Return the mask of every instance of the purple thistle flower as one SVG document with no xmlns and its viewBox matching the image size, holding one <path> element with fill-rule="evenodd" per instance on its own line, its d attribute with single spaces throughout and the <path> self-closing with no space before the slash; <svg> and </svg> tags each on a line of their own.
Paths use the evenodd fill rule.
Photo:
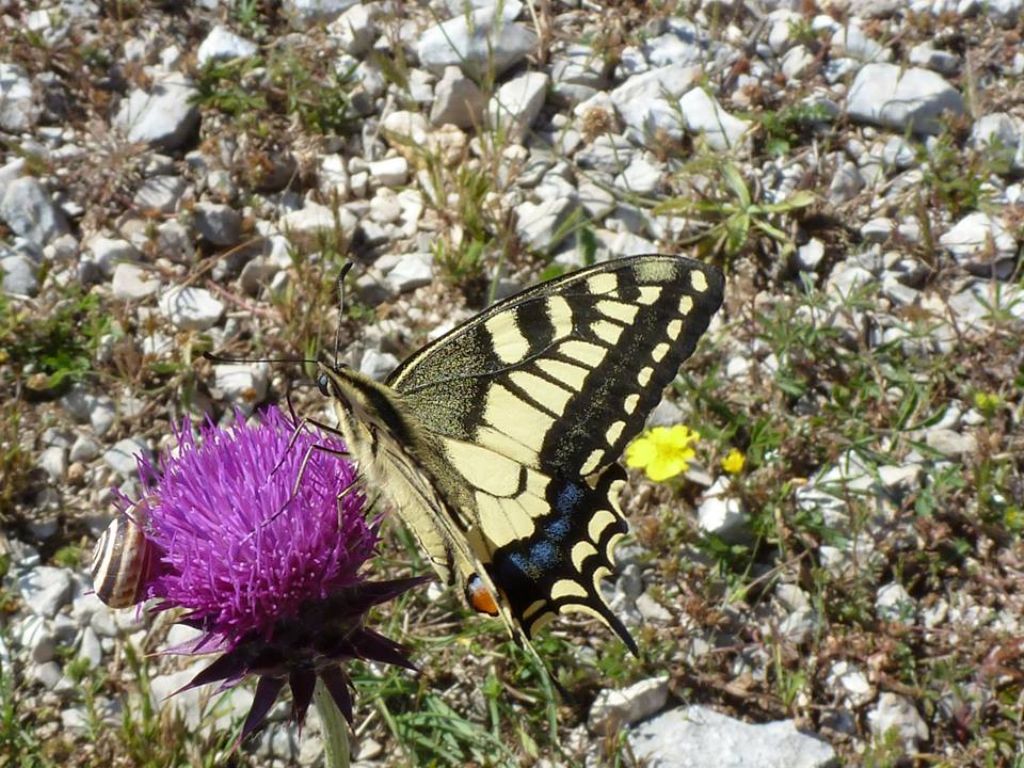
<svg viewBox="0 0 1024 768">
<path fill-rule="evenodd" d="M 254 703 L 244 725 L 241 739 L 259 726 L 286 682 L 292 687 L 295 720 L 302 722 L 319 675 L 344 716 L 352 721 L 347 678 L 339 663 L 348 659 L 373 660 L 412 668 L 401 646 L 364 626 L 365 612 L 424 580 L 418 578 L 369 583 L 358 574 L 377 544 L 377 521 L 368 524 L 363 515 L 364 497 L 354 490 L 356 475 L 339 440 L 300 428 L 275 406 L 264 411 L 259 424 L 247 426 L 241 413 L 236 413 L 236 425 L 225 430 L 209 422 L 200 425 L 198 441 L 187 418 L 176 432 L 178 451 L 165 453 L 158 467 L 145 458 L 138 459 L 144 502 L 135 505 L 151 560 L 139 592 L 142 599 L 152 599 L 156 610 L 185 609 L 181 621 L 202 631 L 202 636 L 170 653 L 223 653 L 185 687 L 221 682 L 221 688 L 230 687 L 251 673 L 259 677 Z M 122 514 L 133 501 L 121 496 Z"/>
</svg>

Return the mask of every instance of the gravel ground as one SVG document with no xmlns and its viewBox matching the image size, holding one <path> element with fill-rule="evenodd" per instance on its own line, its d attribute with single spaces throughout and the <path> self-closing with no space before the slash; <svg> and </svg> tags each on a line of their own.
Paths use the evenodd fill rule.
<svg viewBox="0 0 1024 768">
<path fill-rule="evenodd" d="M 425 590 L 377 617 L 411 647 L 419 675 L 356 665 L 355 753 L 359 765 L 933 766 L 1022 764 L 1024 476 L 1021 243 L 1024 239 L 1024 15 L 1021 0 L 568 2 L 216 0 L 174 3 L 133 0 L 0 0 L 0 563 L 0 765 L 311 765 L 323 760 L 316 717 L 300 732 L 279 704 L 268 727 L 234 751 L 232 741 L 253 695 L 244 685 L 219 698 L 202 689 L 170 697 L 198 667 L 153 652 L 184 639 L 179 626 L 103 606 L 90 591 L 88 553 L 114 512 L 112 488 L 137 491 L 135 453 L 158 454 L 185 413 L 226 420 L 289 396 L 298 414 L 322 419 L 327 411 L 302 362 L 332 349 L 339 320 L 333 282 L 351 259 L 340 359 L 380 379 L 409 352 L 499 298 L 574 266 L 635 253 L 687 253 L 719 264 L 727 274 L 726 305 L 650 423 L 693 427 L 702 435 L 686 478 L 655 484 L 635 471 L 622 500 L 634 534 L 621 548 L 612 604 L 638 636 L 642 658 L 634 661 L 603 628 L 573 618 L 555 623 L 538 645 L 570 695 L 557 697 L 493 622 L 467 614 L 449 591 Z M 426 572 L 405 534 L 387 525 L 380 571 Z M 270 362 L 210 362 L 204 353 Z"/>
</svg>

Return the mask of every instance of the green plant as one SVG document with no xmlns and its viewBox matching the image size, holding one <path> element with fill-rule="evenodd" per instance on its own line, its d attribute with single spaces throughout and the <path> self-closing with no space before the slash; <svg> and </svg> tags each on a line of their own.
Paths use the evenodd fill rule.
<svg viewBox="0 0 1024 768">
<path fill-rule="evenodd" d="M 241 29 L 258 38 L 264 36 L 268 30 L 262 11 L 263 0 L 234 0 L 232 8 L 232 15 Z"/>
<path fill-rule="evenodd" d="M 783 257 L 796 248 L 790 236 L 773 222 L 777 217 L 790 215 L 813 204 L 815 200 L 813 193 L 803 190 L 795 193 L 785 201 L 778 203 L 760 203 L 756 201 L 739 170 L 732 162 L 725 162 L 718 170 L 722 184 L 711 183 L 707 186 L 702 199 L 694 200 L 687 197 L 675 197 L 655 206 L 654 213 L 694 217 L 705 223 L 706 228 L 694 238 L 701 252 L 729 262 L 749 245 L 752 235 L 766 236 L 780 248 Z"/>
<path fill-rule="evenodd" d="M 196 79 L 196 92 L 191 101 L 201 107 L 216 110 L 230 116 L 249 119 L 255 119 L 257 113 L 267 110 L 269 105 L 266 95 L 242 84 L 242 80 L 247 73 L 264 64 L 258 56 L 246 59 L 238 59 L 226 61 L 215 60 L 207 62 L 200 70 Z"/>
<path fill-rule="evenodd" d="M 59 548 L 52 556 L 53 563 L 58 566 L 68 568 L 79 568 L 88 558 L 88 554 L 80 545 L 74 544 L 70 544 Z"/>
<path fill-rule="evenodd" d="M 31 470 L 34 464 L 31 452 L 22 445 L 20 427 L 23 412 L 17 401 L 12 400 L 0 405 L 0 520 L 7 521 L 13 519 L 16 506 L 30 486 Z"/>
<path fill-rule="evenodd" d="M 12 675 L 7 671 L 11 669 L 8 665 L 0 676 L 0 765 L 4 768 L 16 766 L 20 768 L 50 768 L 56 764 L 47 757 L 42 744 L 34 735 L 34 725 L 41 713 L 25 711 Z M 9 647 L 10 639 L 4 629 L 4 642 Z"/>
<path fill-rule="evenodd" d="M 350 91 L 355 85 L 355 67 L 339 72 L 312 51 L 307 49 L 289 50 L 271 56 L 266 65 L 272 94 L 271 105 L 285 114 L 297 116 L 306 129 L 321 134 L 346 134 L 351 127 L 355 114 L 351 104 Z"/>
<path fill-rule="evenodd" d="M 90 371 L 92 355 L 102 336 L 110 330 L 110 316 L 102 310 L 99 297 L 94 294 L 85 294 L 76 289 L 71 289 L 64 298 L 58 300 L 50 312 L 40 316 L 5 296 L 0 296 L 0 366 L 0 375 L 11 376 L 33 391 L 57 390 L 65 383 L 82 379 Z"/>
<path fill-rule="evenodd" d="M 922 185 L 929 197 L 928 203 L 933 207 L 947 210 L 952 218 L 956 219 L 968 212 L 982 209 L 991 196 L 991 192 L 986 186 L 986 182 L 992 173 L 997 173 L 998 161 L 978 153 L 964 153 L 950 129 L 946 130 L 927 146 L 921 145 L 916 146 L 917 158 L 924 176 Z"/>
<path fill-rule="evenodd" d="M 789 154 L 793 147 L 805 144 L 809 133 L 817 126 L 832 122 L 832 115 L 823 104 L 814 104 L 798 103 L 784 107 L 776 111 L 765 111 L 757 116 L 763 132 L 764 149 L 769 155 L 780 157 Z"/>
</svg>

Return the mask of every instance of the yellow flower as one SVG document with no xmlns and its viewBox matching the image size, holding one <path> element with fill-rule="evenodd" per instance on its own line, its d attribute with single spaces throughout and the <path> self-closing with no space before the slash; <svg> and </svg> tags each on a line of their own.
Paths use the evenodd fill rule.
<svg viewBox="0 0 1024 768">
<path fill-rule="evenodd" d="M 700 438 L 700 434 L 683 425 L 677 425 L 672 427 L 655 427 L 632 442 L 627 448 L 625 454 L 627 467 L 642 469 L 650 480 L 661 482 L 686 471 L 696 452 L 691 446 Z"/>
<path fill-rule="evenodd" d="M 979 391 L 974 394 L 973 399 L 975 407 L 985 415 L 990 416 L 996 412 L 1002 404 L 1002 398 L 996 393 L 992 393 Z"/>
<path fill-rule="evenodd" d="M 721 461 L 721 465 L 725 472 L 732 474 L 737 474 L 741 472 L 745 464 L 745 457 L 743 453 L 736 448 L 732 448 L 726 456 Z"/>
</svg>

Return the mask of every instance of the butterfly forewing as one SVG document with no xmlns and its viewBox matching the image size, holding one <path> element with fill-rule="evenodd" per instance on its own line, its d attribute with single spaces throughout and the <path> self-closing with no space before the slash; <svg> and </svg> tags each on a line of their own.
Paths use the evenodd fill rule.
<svg viewBox="0 0 1024 768">
<path fill-rule="evenodd" d="M 629 635 L 599 594 L 599 580 L 611 570 L 614 544 L 627 528 L 616 501 L 625 472 L 615 463 L 627 442 L 637 434 L 722 302 L 723 279 L 718 269 L 680 257 L 651 255 L 607 262 L 540 285 L 503 301 L 411 356 L 387 381 L 401 396 L 403 407 L 438 443 L 444 455 L 436 471 L 459 479 L 472 500 L 458 505 L 472 548 L 527 635 L 554 613 L 576 610 L 592 613 L 603 619 L 635 650 Z"/>
</svg>

